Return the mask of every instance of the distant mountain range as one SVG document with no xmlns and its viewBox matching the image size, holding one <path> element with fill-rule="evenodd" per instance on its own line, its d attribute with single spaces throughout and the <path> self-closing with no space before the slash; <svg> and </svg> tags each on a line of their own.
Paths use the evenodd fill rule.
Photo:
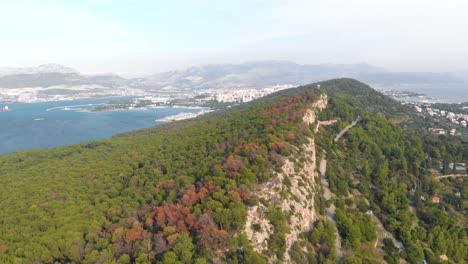
<svg viewBox="0 0 468 264">
<path fill-rule="evenodd" d="M 36 67 L 20 68 L 0 68 L 0 88 L 20 88 L 39 87 L 62 86 L 92 85 L 96 85 L 109 87 L 122 86 L 126 84 L 129 81 L 117 75 L 83 75 L 74 69 L 64 66 L 56 64 L 47 64 Z"/>
<path fill-rule="evenodd" d="M 323 80 L 342 77 L 354 78 L 378 87 L 401 85 L 423 85 L 462 84 L 468 81 L 467 75 L 455 73 L 407 72 L 394 72 L 366 64 L 335 64 L 303 65 L 285 61 L 262 61 L 237 64 L 213 64 L 190 67 L 185 69 L 159 73 L 141 78 L 135 78 L 127 79 L 114 74 L 94 75 L 84 75 L 73 69 L 62 65 L 50 64 L 27 68 L 0 68 L 0 88 L 48 87 L 53 86 L 71 87 L 81 85 L 93 85 L 105 88 L 136 88 L 146 90 L 156 90 L 164 88 L 200 90 L 201 89 L 234 88 L 261 88 L 267 86 L 287 84 L 300 85 Z"/>
</svg>

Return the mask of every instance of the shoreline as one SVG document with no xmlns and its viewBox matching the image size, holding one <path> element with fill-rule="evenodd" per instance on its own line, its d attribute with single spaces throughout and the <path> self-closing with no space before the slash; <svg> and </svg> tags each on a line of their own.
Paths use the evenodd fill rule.
<svg viewBox="0 0 468 264">
<path fill-rule="evenodd" d="M 149 109 L 162 109 L 166 108 L 185 109 L 199 110 L 201 111 L 208 110 L 212 110 L 212 109 L 208 107 L 194 106 L 172 105 L 167 105 L 169 106 L 146 106 L 142 107 L 122 108 L 111 108 L 99 110 L 81 109 L 80 108 L 79 112 L 86 112 L 91 113 L 96 112 L 106 112 L 125 111 L 123 110 L 131 111 L 133 110 L 146 111 Z"/>
<path fill-rule="evenodd" d="M 215 111 L 213 110 L 201 110 L 200 112 L 196 113 L 181 113 L 173 115 L 158 119 L 155 119 L 155 122 L 162 122 L 166 123 L 168 122 L 184 120 L 193 118 L 209 113 Z"/>
</svg>

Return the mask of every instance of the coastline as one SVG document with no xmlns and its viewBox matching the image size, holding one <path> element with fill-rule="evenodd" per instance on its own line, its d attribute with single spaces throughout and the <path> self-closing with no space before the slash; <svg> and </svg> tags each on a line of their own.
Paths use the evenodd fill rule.
<svg viewBox="0 0 468 264">
<path fill-rule="evenodd" d="M 15 125 L 5 125 L 0 132 L 0 136 L 3 140 L 0 144 L 0 155 L 21 150 L 50 148 L 89 141 L 108 138 L 121 133 L 148 128 L 162 124 L 166 122 L 155 122 L 155 119 L 161 119 L 166 117 L 167 121 L 195 117 L 191 115 L 173 117 L 181 113 L 194 113 L 198 115 L 205 113 L 210 109 L 199 107 L 186 107 L 182 105 L 154 106 L 154 109 L 143 110 L 143 108 L 136 108 L 132 110 L 122 109 L 114 109 L 110 111 L 92 114 L 89 110 L 99 104 L 108 103 L 105 99 L 94 99 L 86 100 L 60 102 L 22 103 L 9 105 L 11 110 L 5 113 L 0 113 L 0 119 L 4 124 L 11 123 Z M 51 108 L 53 110 L 45 111 Z"/>
<path fill-rule="evenodd" d="M 212 112 L 214 110 L 208 109 L 206 110 L 201 110 L 200 112 L 196 113 L 181 113 L 173 115 L 158 119 L 155 119 L 156 122 L 163 122 L 167 123 L 168 122 L 177 121 L 194 118 L 205 114 L 208 113 Z"/>
<path fill-rule="evenodd" d="M 212 109 L 208 107 L 196 106 L 192 106 L 176 105 L 158 106 L 154 106 L 146 105 L 148 106 L 140 107 L 125 107 L 115 108 L 97 109 L 99 110 L 91 109 L 80 109 L 79 112 L 90 112 L 88 113 L 97 112 L 111 112 L 128 110 L 129 111 L 135 110 L 140 111 L 145 111 L 149 109 L 162 109 L 166 108 L 183 109 L 201 110 L 202 111 L 207 110 L 211 110 Z"/>
</svg>

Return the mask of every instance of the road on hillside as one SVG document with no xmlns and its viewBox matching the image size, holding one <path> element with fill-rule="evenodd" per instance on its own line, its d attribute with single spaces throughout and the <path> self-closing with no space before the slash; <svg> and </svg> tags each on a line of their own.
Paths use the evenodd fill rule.
<svg viewBox="0 0 468 264">
<path fill-rule="evenodd" d="M 359 115 L 356 120 L 351 123 L 351 124 L 346 127 L 341 131 L 340 132 L 335 138 L 334 140 L 335 144 L 346 132 L 357 124 L 360 120 L 361 119 Z"/>
<path fill-rule="evenodd" d="M 336 208 L 334 204 L 331 204 L 326 210 L 326 214 L 327 218 L 334 226 L 336 230 L 337 238 L 335 241 L 335 245 L 337 253 L 337 255 L 339 259 L 343 257 L 341 246 L 341 240 L 342 240 L 338 232 L 338 230 L 337 225 L 335 220 L 336 216 L 335 212 Z M 326 177 L 326 168 L 327 166 L 326 151 L 324 151 L 324 156 L 321 161 L 320 164 L 319 170 L 320 170 L 321 177 L 321 181 L 324 191 L 324 197 L 327 201 L 331 199 L 332 195 L 332 193 L 329 187 L 329 183 Z"/>
<path fill-rule="evenodd" d="M 464 177 L 468 177 L 468 174 L 452 174 L 448 175 L 445 175 L 433 177 L 436 179 L 451 178 Z"/>
<path fill-rule="evenodd" d="M 335 118 L 334 120 L 322 121 L 318 121 L 314 131 L 315 133 L 319 131 L 320 126 L 326 126 L 331 125 L 337 122 L 337 121 Z"/>
<path fill-rule="evenodd" d="M 375 225 L 378 236 L 377 240 L 376 238 L 375 248 L 380 241 L 383 244 L 382 240 L 385 238 L 390 238 L 393 242 L 394 246 L 398 248 L 400 251 L 404 251 L 405 249 L 402 242 L 398 241 L 391 233 L 387 231 L 380 220 L 372 212 L 371 217 Z M 321 174 L 321 179 L 322 185 L 324 189 L 324 197 L 327 201 L 332 197 L 333 193 L 331 192 L 329 187 L 329 183 L 326 177 L 326 170 L 327 166 L 326 151 L 324 151 L 324 157 L 321 161 L 319 169 Z M 332 222 L 337 231 L 336 220 L 335 222 L 336 216 L 335 211 L 336 209 L 334 203 L 328 208 L 326 210 L 326 214 L 329 221 Z M 346 127 L 335 137 L 334 142 L 336 143 L 342 136 L 359 122 L 361 118 L 358 116 L 356 120 Z M 341 248 L 341 238 L 337 232 L 336 248 L 338 257 L 341 258 L 343 256 Z"/>
<path fill-rule="evenodd" d="M 389 238 L 393 241 L 393 245 L 399 249 L 400 251 L 404 251 L 405 249 L 402 242 L 397 240 L 393 235 L 393 234 L 386 230 L 379 218 L 377 217 L 372 213 L 373 214 L 370 214 L 372 219 L 375 224 L 376 230 L 378 235 L 377 242 L 381 237 L 382 239 L 382 246 L 383 244 L 383 239 L 385 238 Z"/>
<path fill-rule="evenodd" d="M 336 208 L 334 204 L 331 204 L 326 210 L 326 216 L 329 221 L 333 224 L 336 230 L 337 238 L 335 241 L 335 245 L 338 257 L 340 260 L 343 256 L 341 245 L 342 239 L 339 234 L 336 222 Z M 324 197 L 327 201 L 331 199 L 333 194 L 330 189 L 328 181 L 326 177 L 327 160 L 326 157 L 327 153 L 324 149 L 324 156 L 320 163 L 319 169 L 321 176 L 321 181 L 324 191 Z M 356 120 L 342 130 L 335 138 L 334 142 L 337 142 L 346 132 L 357 124 L 360 119 L 359 115 Z M 336 122 L 336 120 L 331 120 L 325 121 L 318 122 L 314 132 L 317 132 L 320 125 L 330 125 Z"/>
</svg>

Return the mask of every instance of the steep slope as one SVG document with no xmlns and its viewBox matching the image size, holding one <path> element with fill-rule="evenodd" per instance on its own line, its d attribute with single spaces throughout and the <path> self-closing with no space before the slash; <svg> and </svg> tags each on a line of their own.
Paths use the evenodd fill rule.
<svg viewBox="0 0 468 264">
<path fill-rule="evenodd" d="M 105 262 L 114 259 L 123 262 L 154 262 L 175 259 L 186 262 L 190 259 L 202 263 L 207 260 L 261 262 L 266 259 L 251 249 L 248 239 L 243 235 L 248 206 L 258 204 L 256 196 L 250 191 L 259 183 L 264 183 L 281 171 L 286 159 L 294 159 L 295 150 L 307 143 L 312 133 L 303 120 L 304 113 L 320 96 L 315 90 L 297 90 L 288 95 L 274 95 L 267 100 L 188 121 L 169 124 L 151 129 L 134 132 L 106 140 L 42 151 L 27 151 L 0 157 L 0 198 L 2 207 L 0 232 L 1 262 L 6 263 L 17 261 L 64 262 Z M 278 213 L 268 215 L 277 228 L 283 228 L 277 236 L 284 236 L 288 229 L 283 224 L 286 216 L 280 209 L 272 210 Z"/>
<path fill-rule="evenodd" d="M 342 257 L 343 262 L 396 263 L 402 258 L 412 263 L 443 258 L 460 263 L 466 258 L 466 231 L 458 225 L 464 219 L 431 204 L 418 201 L 419 196 L 429 197 L 444 189 L 430 178 L 427 158 L 450 154 L 459 147 L 445 143 L 444 152 L 437 154 L 434 149 L 441 141 L 434 139 L 423 141 L 383 117 L 392 117 L 405 108 L 354 79 L 339 79 L 282 91 L 248 104 L 185 121 L 119 135 L 111 139 L 41 151 L 27 151 L 0 156 L 0 263 L 239 263 L 333 263 Z M 403 242 L 405 250 L 401 252 L 389 241 L 378 235 L 371 212 L 396 239 Z M 326 156 L 328 163 L 326 174 L 332 198 L 327 201 L 324 197 L 317 166 Z M 336 240 L 336 229 L 327 219 L 326 210 L 331 202 L 336 209 L 336 224 L 341 240 Z M 359 116 L 358 123 L 335 142 L 336 135 Z M 416 214 L 410 212 L 410 205 L 415 206 Z M 336 243 L 340 243 L 341 251 L 338 255 Z M 416 220 L 420 225 L 411 231 Z M 461 188 L 454 184 L 450 188 Z"/>
<path fill-rule="evenodd" d="M 348 88 L 342 89 L 333 85 L 325 87 L 325 91 L 331 88 L 331 94 L 339 95 L 339 100 L 332 98 L 323 116 L 339 120 L 334 126 L 326 127 L 315 138 L 327 152 L 328 167 L 326 173 L 336 210 L 336 221 L 339 233 L 342 238 L 343 261 L 352 261 L 400 263 L 405 260 L 411 263 L 420 263 L 425 260 L 429 263 L 438 263 L 445 260 L 451 263 L 464 263 L 467 251 L 466 216 L 461 216 L 458 211 L 466 210 L 466 196 L 459 194 L 459 198 L 454 199 L 452 191 L 463 189 L 464 179 L 459 176 L 457 181 L 440 183 L 432 176 L 440 170 L 439 166 L 448 159 L 457 162 L 466 162 L 468 158 L 468 150 L 459 139 L 425 135 L 413 130 L 404 130 L 402 124 L 398 125 L 384 118 L 405 109 L 396 105 L 393 109 L 391 100 L 377 96 L 369 96 L 369 101 L 380 104 L 363 108 L 362 105 L 366 103 L 362 93 L 373 93 L 361 87 L 353 86 L 354 81 L 348 80 Z M 331 140 L 356 117 L 360 117 L 357 123 L 338 140 Z M 430 197 L 444 196 L 444 204 L 433 203 Z M 334 79 L 332 83 L 340 83 Z"/>
<path fill-rule="evenodd" d="M 246 233 L 253 246 L 256 251 L 264 253 L 268 256 L 273 256 L 268 260 L 271 262 L 279 260 L 283 260 L 289 264 L 292 260 L 289 252 L 293 244 L 299 240 L 299 235 L 311 229 L 316 218 L 314 199 L 315 193 L 317 192 L 315 181 L 317 176 L 316 169 L 316 149 L 314 137 L 308 137 L 307 142 L 298 148 L 292 149 L 294 159 L 285 159 L 280 172 L 275 174 L 270 180 L 256 187 L 255 195 L 263 202 L 248 209 L 246 228 Z M 279 209 L 288 217 L 286 222 L 288 230 L 284 237 L 284 244 L 279 248 L 270 247 L 278 233 L 277 226 L 267 217 L 271 210 L 277 210 Z M 307 127 L 311 127 L 316 124 L 316 113 L 327 107 L 328 101 L 327 96 L 321 96 L 316 102 L 312 103 L 303 116 L 303 122 Z"/>
</svg>

